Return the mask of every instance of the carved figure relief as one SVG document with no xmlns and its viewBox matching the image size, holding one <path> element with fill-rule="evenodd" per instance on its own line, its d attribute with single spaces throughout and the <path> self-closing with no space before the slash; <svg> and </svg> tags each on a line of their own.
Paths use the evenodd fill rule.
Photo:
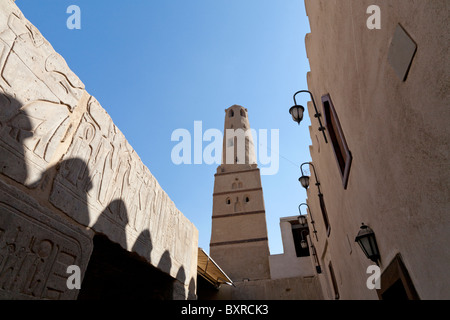
<svg viewBox="0 0 450 320">
<path fill-rule="evenodd" d="M 62 57 L 54 51 L 50 44 L 46 41 L 35 27 L 24 18 L 20 11 L 16 10 L 8 16 L 6 25 L 0 26 L 0 93 L 3 97 L 0 101 L 0 151 L 5 154 L 9 161 L 4 160 L 2 173 L 23 184 L 29 185 L 36 181 L 46 168 L 58 145 L 64 137 L 69 127 L 68 122 L 69 115 L 75 108 L 84 91 L 84 85 L 71 71 Z M 25 177 L 23 169 L 28 172 Z M 16 166 L 11 165 L 16 162 Z"/>
</svg>

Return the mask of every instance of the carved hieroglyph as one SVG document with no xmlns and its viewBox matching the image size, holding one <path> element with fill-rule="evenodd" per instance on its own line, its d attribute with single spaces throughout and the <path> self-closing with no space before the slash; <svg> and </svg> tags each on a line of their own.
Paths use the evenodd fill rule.
<svg viewBox="0 0 450 320">
<path fill-rule="evenodd" d="M 190 264 L 191 252 L 186 246 L 190 247 L 195 233 L 193 226 L 178 210 L 130 145 L 95 98 L 90 98 L 87 109 L 76 132 L 71 145 L 64 157 L 55 180 L 50 200 L 53 204 L 80 223 L 92 228 L 97 232 L 107 234 L 111 239 L 129 250 L 146 246 L 140 245 L 135 246 L 137 240 L 143 242 L 152 242 L 153 249 L 147 259 L 153 261 L 159 261 L 164 251 L 170 251 L 172 258 L 173 272 L 184 263 Z M 151 239 L 138 236 L 145 230 L 149 231 Z M 145 252 L 137 252 L 144 256 Z"/>
<path fill-rule="evenodd" d="M 74 110 L 84 91 L 84 85 L 71 71 L 62 57 L 54 51 L 52 47 L 32 24 L 26 20 L 16 6 L 7 1 L 3 1 L 0 9 L 0 93 L 2 93 L 0 113 L 0 151 L 6 155 L 0 161 L 0 171 L 20 183 L 29 184 L 37 180 L 51 160 L 56 148 L 64 137 L 69 127 L 69 116 Z"/>
<path fill-rule="evenodd" d="M 66 284 L 68 276 L 67 267 L 71 265 L 86 266 L 92 249 L 91 237 L 84 231 L 63 224 L 60 219 L 50 216 L 47 210 L 38 205 L 34 200 L 12 188 L 8 187 L 0 181 L 0 298 L 29 299 L 72 299 L 77 297 L 78 290 L 69 290 Z"/>
</svg>

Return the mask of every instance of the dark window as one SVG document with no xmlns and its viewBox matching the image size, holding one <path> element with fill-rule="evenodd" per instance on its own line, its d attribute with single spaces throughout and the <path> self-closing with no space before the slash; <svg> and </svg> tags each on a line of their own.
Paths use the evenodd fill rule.
<svg viewBox="0 0 450 320">
<path fill-rule="evenodd" d="M 331 231 L 331 227 L 329 221 L 325 204 L 323 197 L 323 194 L 319 194 L 319 201 L 322 214 L 324 222 L 325 227 L 327 231 L 327 236 L 329 236 Z"/>
<path fill-rule="evenodd" d="M 226 204 L 229 205 L 231 204 L 231 199 L 229 198 L 226 199 Z"/>
<path fill-rule="evenodd" d="M 326 128 L 332 144 L 334 152 L 341 175 L 344 188 L 345 190 L 347 186 L 352 158 L 351 153 L 349 149 L 342 129 L 335 109 L 329 94 L 322 97 L 323 111 L 325 123 Z"/>
<path fill-rule="evenodd" d="M 329 264 L 329 269 L 330 275 L 332 282 L 334 293 L 334 297 L 337 301 L 340 298 L 338 288 L 337 282 L 334 271 L 331 261 Z"/>
<path fill-rule="evenodd" d="M 301 245 L 302 241 L 306 241 L 306 245 L 307 243 L 307 237 L 309 233 L 309 230 L 307 226 L 302 226 L 297 222 L 292 224 L 292 231 L 294 242 L 297 257 L 305 257 L 310 256 L 309 245 L 305 246 L 307 247 L 303 249 Z"/>
<path fill-rule="evenodd" d="M 380 279 L 381 287 L 377 292 L 380 299 L 385 300 L 418 300 L 420 299 L 415 289 L 414 285 L 404 264 L 400 255 L 398 253 L 391 263 L 387 266 Z"/>
<path fill-rule="evenodd" d="M 399 279 L 396 281 L 381 295 L 383 300 L 408 300 L 408 297 L 404 286 L 403 285 L 402 281 Z"/>
<path fill-rule="evenodd" d="M 246 117 L 245 112 L 242 108 L 240 111 L 240 115 L 243 117 Z"/>
<path fill-rule="evenodd" d="M 234 117 L 234 111 L 232 110 L 229 111 L 229 115 L 230 119 L 232 117 Z"/>
<path fill-rule="evenodd" d="M 247 203 L 250 201 L 249 197 L 246 197 L 245 200 L 246 204 Z"/>
</svg>

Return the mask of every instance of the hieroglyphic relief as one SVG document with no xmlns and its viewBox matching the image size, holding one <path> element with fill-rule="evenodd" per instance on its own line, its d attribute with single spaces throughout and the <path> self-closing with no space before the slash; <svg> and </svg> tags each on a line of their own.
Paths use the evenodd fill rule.
<svg viewBox="0 0 450 320">
<path fill-rule="evenodd" d="M 124 247 L 130 249 L 133 245 L 141 232 L 146 229 L 150 231 L 154 243 L 155 253 L 167 249 L 174 249 L 180 213 L 153 176 L 128 143 L 123 135 L 113 123 L 111 119 L 95 98 L 91 97 L 88 103 L 88 112 L 85 113 L 73 139 L 72 143 L 63 159 L 64 164 L 58 170 L 50 200 L 57 207 L 80 223 L 92 227 L 95 231 L 104 233 Z M 179 260 L 183 261 L 186 253 L 179 249 L 180 255 Z M 126 244 L 120 235 L 126 232 Z M 88 207 L 88 212 L 79 208 Z M 191 224 L 183 216 L 185 223 Z"/>
<path fill-rule="evenodd" d="M 192 230 L 181 221 L 181 217 L 178 217 L 177 222 L 177 229 L 176 227 L 177 232 L 175 232 L 176 239 L 174 239 L 174 256 L 181 262 L 186 266 L 190 266 L 192 257 L 191 253 L 185 249 L 192 247 L 192 237 L 193 239 Z"/>
<path fill-rule="evenodd" d="M 79 291 L 68 289 L 66 283 L 68 276 L 67 267 L 71 265 L 78 265 L 84 271 L 91 252 L 91 243 L 87 235 L 77 232 L 48 216 L 47 211 L 40 207 L 32 200 L 0 182 L 0 297 L 23 299 L 75 299 Z"/>
<path fill-rule="evenodd" d="M 63 58 L 54 51 L 52 47 L 29 21 L 25 19 L 16 6 L 7 1 L 0 3 L 0 96 L 0 150 L 4 155 L 1 160 L 1 172 L 19 182 L 28 185 L 38 180 L 41 174 L 46 168 L 59 144 L 69 128 L 69 116 L 74 110 L 84 91 L 84 85 L 68 67 Z"/>
<path fill-rule="evenodd" d="M 91 97 L 88 103 L 88 107 L 76 132 L 56 176 L 50 198 L 51 203 L 81 224 L 91 227 L 97 232 L 103 233 L 130 251 L 136 241 L 142 242 L 142 246 L 134 246 L 145 248 L 145 241 L 151 241 L 138 236 L 147 229 L 152 239 L 153 249 L 150 257 L 144 257 L 156 263 L 167 249 L 171 254 L 174 262 L 179 261 L 178 265 L 191 261 L 191 248 L 194 235 L 194 227 L 179 211 L 135 152 L 95 98 Z"/>
<path fill-rule="evenodd" d="M 82 224 L 93 227 L 104 212 L 101 219 L 115 223 L 119 229 L 123 229 L 127 226 L 138 232 L 143 229 L 146 222 L 141 217 L 137 216 L 137 212 L 145 210 L 148 205 L 147 195 L 157 181 L 153 177 L 144 179 L 143 171 L 148 170 L 139 160 L 135 152 L 129 145 L 121 132 L 115 126 L 106 112 L 92 96 L 88 104 L 88 111 L 84 115 L 74 137 L 71 145 L 63 160 L 67 160 L 64 165 L 60 167 L 56 180 L 55 186 L 51 196 L 51 201 Z M 75 195 L 77 201 L 86 202 L 90 209 L 90 215 L 87 216 L 73 209 L 74 204 L 67 204 L 68 198 L 64 196 L 64 190 L 71 190 L 69 196 Z M 110 205 L 113 201 L 121 199 L 126 205 Z M 80 159 L 76 164 L 70 159 Z"/>
<path fill-rule="evenodd" d="M 0 1 L 0 182 L 8 180 L 5 175 L 30 188 L 52 164 L 56 178 L 48 183 L 52 186 L 49 202 L 79 223 L 107 236 L 130 251 L 133 247 L 153 264 L 157 264 L 164 252 L 169 252 L 174 268 L 164 271 L 174 273 L 184 264 L 190 279 L 197 272 L 190 264 L 197 252 L 197 230 L 179 211 L 97 101 L 92 96 L 86 106 L 87 94 L 83 84 L 39 32 L 22 14 L 12 1 Z M 34 298 L 52 297 L 53 291 L 42 284 L 43 274 L 47 275 L 50 284 L 53 278 L 50 266 L 58 265 L 58 259 L 71 260 L 69 252 L 76 252 L 60 233 L 40 223 L 22 219 L 22 212 L 6 201 L 1 210 L 6 213 L 0 222 L 0 287 L 4 285 L 4 290 Z M 17 241 L 17 252 L 10 239 Z M 37 275 L 28 279 L 24 273 Z M 152 242 L 151 252 L 146 248 Z M 45 215 L 40 215 L 40 219 L 47 219 Z M 67 142 L 62 151 L 61 144 Z M 138 240 L 142 245 L 135 245 Z"/>
</svg>

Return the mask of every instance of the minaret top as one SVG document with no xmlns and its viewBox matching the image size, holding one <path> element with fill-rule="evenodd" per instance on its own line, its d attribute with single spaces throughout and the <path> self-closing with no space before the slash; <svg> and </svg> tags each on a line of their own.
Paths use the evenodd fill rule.
<svg viewBox="0 0 450 320">
<path fill-rule="evenodd" d="M 248 110 L 240 105 L 236 105 L 236 104 L 225 110 L 226 114 L 227 114 L 226 119 L 229 118 L 239 119 L 240 117 L 244 118 L 248 118 L 247 117 Z"/>
<path fill-rule="evenodd" d="M 244 170 L 244 167 L 256 168 L 256 158 L 252 135 L 250 129 L 250 125 L 248 117 L 248 110 L 240 105 L 234 105 L 225 110 L 224 138 L 223 145 L 222 165 L 219 170 L 223 172 L 231 170 Z M 225 165 L 231 165 L 234 167 L 231 167 L 226 170 Z"/>
<path fill-rule="evenodd" d="M 244 109 L 247 113 L 247 109 L 240 105 L 235 104 L 233 105 L 224 111 L 226 112 L 231 109 Z"/>
<path fill-rule="evenodd" d="M 228 129 L 243 129 L 244 131 L 249 129 L 250 127 L 248 119 L 248 110 L 245 108 L 239 105 L 234 105 L 225 110 L 226 114 L 225 119 L 225 130 Z"/>
</svg>

